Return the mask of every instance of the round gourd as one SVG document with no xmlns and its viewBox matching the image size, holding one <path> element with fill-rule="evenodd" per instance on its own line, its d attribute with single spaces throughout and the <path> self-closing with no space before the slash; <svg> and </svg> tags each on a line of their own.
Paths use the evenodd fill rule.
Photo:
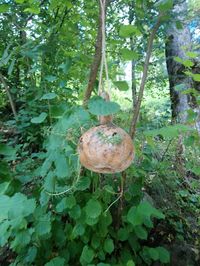
<svg viewBox="0 0 200 266">
<path fill-rule="evenodd" d="M 134 149 L 132 141 L 129 135 L 122 129 L 110 123 L 91 128 L 81 136 L 78 147 L 78 150 L 81 164 L 88 169 L 100 173 L 114 173 L 121 172 L 128 168 L 132 162 L 134 157 Z"/>
</svg>

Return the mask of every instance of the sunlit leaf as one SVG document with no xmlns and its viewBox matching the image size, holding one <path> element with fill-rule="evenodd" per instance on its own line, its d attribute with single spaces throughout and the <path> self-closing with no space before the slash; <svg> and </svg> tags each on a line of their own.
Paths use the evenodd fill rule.
<svg viewBox="0 0 200 266">
<path fill-rule="evenodd" d="M 129 86 L 127 82 L 125 81 L 115 81 L 113 82 L 116 87 L 121 91 L 127 91 L 129 88 Z"/>
<path fill-rule="evenodd" d="M 196 58 L 198 55 L 198 53 L 194 52 L 186 52 L 186 55 L 191 58 Z"/>
<path fill-rule="evenodd" d="M 25 9 L 24 12 L 32 13 L 37 15 L 38 14 L 40 13 L 40 7 L 36 6 L 32 6 L 30 7 Z"/>
<path fill-rule="evenodd" d="M 136 26 L 132 25 L 122 25 L 120 28 L 119 35 L 124 38 L 130 37 L 130 36 L 134 35 L 138 36 L 142 34 L 141 33 L 140 31 Z"/>
<path fill-rule="evenodd" d="M 38 124 L 44 122 L 45 118 L 46 120 L 47 114 L 46 112 L 42 112 L 38 117 L 35 117 L 31 119 L 31 122 L 35 124 Z"/>
<path fill-rule="evenodd" d="M 58 95 L 56 93 L 52 92 L 53 93 L 48 93 L 44 94 L 41 98 L 41 100 L 45 100 L 48 99 L 48 100 L 55 99 Z"/>
<path fill-rule="evenodd" d="M 0 13 L 3 13 L 9 11 L 9 5 L 7 4 L 1 4 L 0 7 Z"/>
<path fill-rule="evenodd" d="M 133 60 L 137 60 L 138 58 L 138 53 L 134 51 L 130 50 L 126 48 L 125 48 L 121 50 L 122 58 L 123 60 L 128 61 Z"/>
</svg>

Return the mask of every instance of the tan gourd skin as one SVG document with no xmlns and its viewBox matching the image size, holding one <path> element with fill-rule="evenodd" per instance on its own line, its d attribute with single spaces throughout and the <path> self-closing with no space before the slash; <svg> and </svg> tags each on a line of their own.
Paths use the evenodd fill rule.
<svg viewBox="0 0 200 266">
<path fill-rule="evenodd" d="M 81 164 L 88 169 L 98 173 L 116 173 L 121 172 L 128 168 L 132 162 L 134 158 L 134 149 L 133 145 L 132 140 L 128 134 L 122 129 L 116 126 L 112 122 L 112 116 L 111 115 L 107 116 L 99 116 L 100 125 L 96 127 L 90 129 L 81 136 L 78 147 L 78 150 Z M 110 99 L 109 94 L 104 91 L 99 95 L 107 101 L 111 100 Z"/>
</svg>

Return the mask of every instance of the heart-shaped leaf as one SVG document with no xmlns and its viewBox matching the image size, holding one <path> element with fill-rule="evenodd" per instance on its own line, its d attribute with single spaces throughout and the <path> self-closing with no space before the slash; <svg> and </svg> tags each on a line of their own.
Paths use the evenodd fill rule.
<svg viewBox="0 0 200 266">
<path fill-rule="evenodd" d="M 113 102 L 106 101 L 100 97 L 96 97 L 92 99 L 91 99 L 88 105 L 89 110 L 92 114 L 100 116 L 104 115 L 104 116 L 113 114 L 119 111 L 120 110 L 120 106 L 117 103 Z"/>
</svg>

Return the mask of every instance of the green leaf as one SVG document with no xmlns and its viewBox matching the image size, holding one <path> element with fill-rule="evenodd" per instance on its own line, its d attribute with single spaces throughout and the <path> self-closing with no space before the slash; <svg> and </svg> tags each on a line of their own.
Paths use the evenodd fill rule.
<svg viewBox="0 0 200 266">
<path fill-rule="evenodd" d="M 24 9 L 24 12 L 36 14 L 36 15 L 40 13 L 40 7 L 36 6 L 31 6 L 31 7 Z"/>
<path fill-rule="evenodd" d="M 25 0 L 15 0 L 16 3 L 21 4 L 25 2 Z"/>
<path fill-rule="evenodd" d="M 34 212 L 36 205 L 36 203 L 34 199 L 27 199 L 27 198 L 24 194 L 18 193 L 17 192 L 14 196 L 10 197 L 3 195 L 0 196 L 0 222 L 1 220 L 10 219 L 14 219 L 20 217 L 24 217 L 28 216 Z"/>
<path fill-rule="evenodd" d="M 122 25 L 120 28 L 120 29 L 119 33 L 120 37 L 126 38 L 130 37 L 134 35 L 136 36 L 140 36 L 141 34 L 140 30 L 135 26 L 133 25 Z"/>
<path fill-rule="evenodd" d="M 55 190 L 55 186 L 56 180 L 54 172 L 50 171 L 46 177 L 45 180 L 44 185 L 44 189 L 49 192 L 54 192 Z"/>
<path fill-rule="evenodd" d="M 200 167 L 193 167 L 190 169 L 195 175 L 199 176 L 200 174 Z"/>
<path fill-rule="evenodd" d="M 190 67 L 194 66 L 194 62 L 190 61 L 192 60 L 185 59 L 187 60 L 183 60 L 182 63 L 185 67 Z"/>
<path fill-rule="evenodd" d="M 137 226 L 144 224 L 149 227 L 152 227 L 151 217 L 155 217 L 163 220 L 164 216 L 160 211 L 156 209 L 147 202 L 142 202 L 136 207 L 132 207 L 128 212 L 127 217 L 127 221 L 131 223 L 134 227 Z"/>
<path fill-rule="evenodd" d="M 50 261 L 43 266 L 65 266 L 65 259 L 61 257 L 56 257 L 54 258 Z"/>
<path fill-rule="evenodd" d="M 95 115 L 101 116 L 104 115 L 110 115 L 116 113 L 120 110 L 120 106 L 117 103 L 113 102 L 108 102 L 103 99 L 99 97 L 94 97 L 94 98 L 90 100 L 88 105 L 89 109 L 89 112 Z"/>
<path fill-rule="evenodd" d="M 129 260 L 126 265 L 127 266 L 135 266 L 135 265 L 134 261 L 130 260 Z"/>
<path fill-rule="evenodd" d="M 10 182 L 4 182 L 0 184 L 0 195 L 5 194 L 10 184 Z"/>
<path fill-rule="evenodd" d="M 57 203 L 56 209 L 58 212 L 62 212 L 66 209 L 72 209 L 76 204 L 76 200 L 74 196 L 72 195 L 71 195 L 67 197 L 62 199 L 58 204 Z"/>
<path fill-rule="evenodd" d="M 11 234 L 11 233 L 10 229 L 9 231 L 10 223 L 9 221 L 4 221 L 0 223 L 0 233 L 1 231 L 0 238 L 0 246 L 3 247 L 7 242 Z"/>
<path fill-rule="evenodd" d="M 90 218 L 95 219 L 101 214 L 102 210 L 101 204 L 99 203 L 100 202 L 94 199 L 90 199 L 87 203 L 85 208 L 86 212 L 86 215 Z"/>
<path fill-rule="evenodd" d="M 86 245 L 87 246 L 84 246 L 80 259 L 81 262 L 86 263 L 91 263 L 93 259 L 95 254 L 94 255 L 94 251 Z"/>
<path fill-rule="evenodd" d="M 67 197 L 66 200 L 66 205 L 68 209 L 72 209 L 76 204 L 76 200 L 74 196 L 72 195 L 71 195 Z"/>
<path fill-rule="evenodd" d="M 25 247 L 30 243 L 31 239 L 30 231 L 29 230 L 25 230 L 25 231 L 18 232 L 15 236 L 15 237 L 11 244 L 11 248 L 15 250 L 20 249 Z"/>
<path fill-rule="evenodd" d="M 194 58 L 198 57 L 198 53 L 194 52 L 189 52 L 191 51 L 187 52 L 186 51 L 186 55 L 191 58 Z"/>
<path fill-rule="evenodd" d="M 127 61 L 134 60 L 138 60 L 138 56 L 137 52 L 130 50 L 126 48 L 125 48 L 121 50 L 122 58 L 123 60 Z"/>
<path fill-rule="evenodd" d="M 92 217 L 87 216 L 85 220 L 85 223 L 90 226 L 92 226 L 98 223 L 99 219 L 99 216 L 95 218 L 90 218 Z"/>
<path fill-rule="evenodd" d="M 116 87 L 121 91 L 127 91 L 129 88 L 128 83 L 125 81 L 115 81 L 113 82 Z"/>
<path fill-rule="evenodd" d="M 148 235 L 148 234 L 145 228 L 141 226 L 137 225 L 139 226 L 135 226 L 134 228 L 135 234 L 136 234 L 138 238 L 145 240 L 147 239 Z"/>
<path fill-rule="evenodd" d="M 60 69 L 62 69 L 63 73 L 66 74 L 67 74 L 72 64 L 72 60 L 69 58 L 67 58 L 65 63 L 60 64 L 58 67 Z"/>
<path fill-rule="evenodd" d="M 16 60 L 17 59 L 13 58 L 10 65 L 8 69 L 8 75 L 11 75 L 13 71 L 14 65 Z"/>
<path fill-rule="evenodd" d="M 101 238 L 100 240 L 99 236 L 97 236 L 96 234 L 92 236 L 91 244 L 94 249 L 97 249 L 101 244 Z"/>
<path fill-rule="evenodd" d="M 8 196 L 2 195 L 0 197 L 0 222 L 2 222 L 4 220 L 8 219 L 8 211 L 10 207 L 10 198 Z"/>
<path fill-rule="evenodd" d="M 53 93 L 48 93 L 43 95 L 41 98 L 41 100 L 48 100 L 55 99 L 58 95 L 56 93 L 52 92 Z"/>
<path fill-rule="evenodd" d="M 81 214 L 81 209 L 79 205 L 75 205 L 69 212 L 69 216 L 74 219 L 76 220 L 76 219 L 80 218 Z"/>
<path fill-rule="evenodd" d="M 179 57 L 174 57 L 174 60 L 179 63 L 182 63 L 183 61 L 184 60 Z"/>
<path fill-rule="evenodd" d="M 41 236 L 49 234 L 51 230 L 51 222 L 50 215 L 46 214 L 47 215 L 40 216 L 39 221 L 37 221 L 37 223 L 35 227 L 35 231 L 38 236 Z"/>
<path fill-rule="evenodd" d="M 9 7 L 11 7 L 7 4 L 0 4 L 0 13 L 3 13 L 9 11 Z"/>
<path fill-rule="evenodd" d="M 6 156 L 6 159 L 9 160 L 14 160 L 16 156 L 16 149 L 12 147 L 2 143 L 1 145 L 0 143 L 0 154 Z"/>
<path fill-rule="evenodd" d="M 194 80 L 195 81 L 200 82 L 200 74 L 193 74 L 192 76 Z"/>
<path fill-rule="evenodd" d="M 161 128 L 162 129 L 150 130 L 144 132 L 144 133 L 146 136 L 150 136 L 155 137 L 153 136 L 161 135 L 165 138 L 174 138 L 178 136 L 179 136 L 180 132 L 182 133 L 187 132 L 191 130 L 192 130 L 192 128 L 186 125 L 178 124 L 170 126 L 169 126 Z"/>
<path fill-rule="evenodd" d="M 105 252 L 109 253 L 110 254 L 113 252 L 114 248 L 114 244 L 112 239 L 106 239 L 104 242 L 104 246 L 103 247 Z"/>
<path fill-rule="evenodd" d="M 145 201 L 143 202 L 141 202 L 138 207 L 138 211 L 142 214 L 145 216 L 143 217 L 148 217 L 152 216 L 160 219 L 164 219 L 165 217 L 160 211 L 152 206 L 149 202 Z"/>
<path fill-rule="evenodd" d="M 46 78 L 45 79 L 50 82 L 53 82 L 58 79 L 57 78 L 56 76 L 48 75 L 44 77 Z"/>
<path fill-rule="evenodd" d="M 76 191 L 77 190 L 83 191 L 89 188 L 91 183 L 91 179 L 89 177 L 85 176 L 84 175 L 78 183 L 76 187 Z"/>
<path fill-rule="evenodd" d="M 47 205 L 49 201 L 50 197 L 50 195 L 49 195 L 43 190 L 42 189 L 40 196 L 40 205 L 43 206 Z"/>
<path fill-rule="evenodd" d="M 35 117 L 31 119 L 31 122 L 35 124 L 38 124 L 44 122 L 45 118 L 46 120 L 47 114 L 46 112 L 42 112 L 38 117 Z"/>
<path fill-rule="evenodd" d="M 174 60 L 179 63 L 183 64 L 185 67 L 189 67 L 189 68 L 193 66 L 194 66 L 194 62 L 190 61 L 192 60 L 187 59 L 185 60 L 179 57 L 174 57 Z"/>
<path fill-rule="evenodd" d="M 117 234 L 118 235 L 118 239 L 121 241 L 126 241 L 129 237 L 129 233 L 126 228 L 120 228 Z"/>
<path fill-rule="evenodd" d="M 162 263 L 169 263 L 170 261 L 170 254 L 169 253 L 165 248 L 161 247 L 158 247 L 156 248 L 159 254 L 159 258 Z"/>
<path fill-rule="evenodd" d="M 65 155 L 58 152 L 55 152 L 55 158 L 54 162 L 56 169 L 55 173 L 57 177 L 62 179 L 62 178 L 69 177 L 70 175 L 70 169 L 67 159 L 66 161 L 66 157 Z"/>
<path fill-rule="evenodd" d="M 37 249 L 34 245 L 32 248 L 31 246 L 28 250 L 28 252 L 26 256 L 25 257 L 24 261 L 27 263 L 33 263 L 35 260 L 37 253 Z"/>
<path fill-rule="evenodd" d="M 173 0 L 162 0 L 160 1 L 159 1 L 157 5 L 159 10 L 159 11 L 164 12 L 165 12 L 173 8 Z"/>
<path fill-rule="evenodd" d="M 176 28 L 180 30 L 181 29 L 183 29 L 183 25 L 180 21 L 176 21 Z"/>
<path fill-rule="evenodd" d="M 77 237 L 77 236 L 81 236 L 84 235 L 85 231 L 85 227 L 80 223 L 78 223 L 78 225 L 77 223 L 73 229 L 72 233 L 72 237 L 73 239 Z"/>
<path fill-rule="evenodd" d="M 157 248 L 148 248 L 148 252 L 152 260 L 153 258 L 154 261 L 158 260 L 159 256 L 159 252 L 158 252 Z"/>
<path fill-rule="evenodd" d="M 141 213 L 137 211 L 139 210 L 135 207 L 131 207 L 131 208 L 128 212 L 127 217 L 127 221 L 131 223 L 133 226 L 140 225 L 143 223 L 143 215 L 139 214 Z"/>
<path fill-rule="evenodd" d="M 25 217 L 28 216 L 33 213 L 36 207 L 36 204 L 35 199 L 27 199 L 27 195 L 26 197 L 25 195 L 20 193 L 16 193 L 13 197 L 9 198 L 11 199 L 11 203 L 10 208 L 8 212 L 11 219 L 14 218 L 21 216 Z M 17 205 L 17 209 L 16 207 Z"/>
<path fill-rule="evenodd" d="M 67 209 L 66 200 L 66 198 L 63 198 L 56 206 L 56 210 L 58 213 L 62 213 L 63 211 Z"/>
</svg>

